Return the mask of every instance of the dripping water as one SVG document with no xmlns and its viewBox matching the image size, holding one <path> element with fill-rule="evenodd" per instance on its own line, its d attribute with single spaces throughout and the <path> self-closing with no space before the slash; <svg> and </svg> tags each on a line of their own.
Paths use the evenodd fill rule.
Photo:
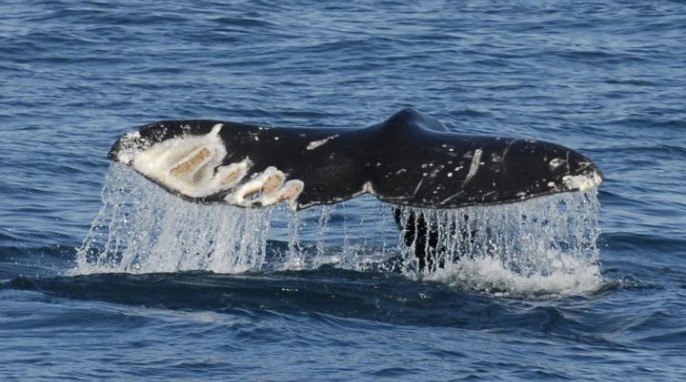
<svg viewBox="0 0 686 382">
<path fill-rule="evenodd" d="M 406 247 L 404 233 L 394 219 L 392 206 L 380 203 L 369 195 L 336 205 L 313 208 L 293 214 L 285 208 L 248 209 L 222 205 L 203 205 L 187 202 L 166 192 L 124 166 L 112 164 L 102 192 L 102 207 L 82 245 L 77 252 L 77 263 L 71 274 L 110 272 L 144 273 L 200 270 L 224 273 L 294 269 L 315 269 L 325 265 L 361 271 L 398 271 L 415 278 L 449 283 L 461 287 L 500 293 L 538 291 L 560 293 L 581 293 L 601 287 L 599 252 L 597 246 L 599 205 L 596 192 L 560 194 L 519 203 L 445 210 L 400 207 L 400 227 L 416 224 L 420 215 L 436 238 L 434 248 L 426 241 L 424 250 L 434 256 L 433 266 L 419 269 L 415 255 L 417 241 Z"/>
<path fill-rule="evenodd" d="M 565 294 L 587 292 L 598 289 L 602 284 L 600 272 L 600 252 L 596 242 L 600 234 L 598 218 L 600 207 L 595 190 L 587 193 L 564 193 L 518 203 L 489 206 L 468 207 L 450 210 L 436 210 L 404 207 L 400 209 L 400 225 L 418 230 L 418 222 L 423 220 L 430 233 L 437 237 L 435 248 L 430 246 L 428 239 L 425 243 L 412 242 L 404 251 L 406 257 L 413 260 L 405 263 L 406 270 L 417 269 L 417 260 L 411 258 L 418 245 L 424 245 L 423 251 L 434 256 L 427 272 L 406 272 L 416 277 L 445 282 L 474 289 L 503 293 L 541 291 Z"/>
</svg>

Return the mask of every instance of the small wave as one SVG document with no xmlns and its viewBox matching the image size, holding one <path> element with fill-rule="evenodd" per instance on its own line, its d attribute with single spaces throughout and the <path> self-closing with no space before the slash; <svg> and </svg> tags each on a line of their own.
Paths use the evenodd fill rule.
<svg viewBox="0 0 686 382">
<path fill-rule="evenodd" d="M 606 121 L 602 124 L 613 126 L 624 127 L 642 128 L 661 129 L 680 131 L 686 127 L 686 122 L 680 119 L 663 119 L 655 117 L 630 116 L 628 117 Z"/>
<path fill-rule="evenodd" d="M 656 86 L 660 84 L 647 80 L 643 79 L 627 78 L 611 78 L 605 80 L 605 83 L 615 85 L 643 86 Z"/>
<path fill-rule="evenodd" d="M 686 156 L 686 148 L 680 146 L 663 144 L 641 145 L 616 145 L 595 149 L 588 149 L 589 152 L 606 154 L 611 153 L 614 155 L 625 157 L 636 156 L 648 156 L 652 158 L 659 156 L 662 158 L 667 158 L 682 157 Z"/>
</svg>

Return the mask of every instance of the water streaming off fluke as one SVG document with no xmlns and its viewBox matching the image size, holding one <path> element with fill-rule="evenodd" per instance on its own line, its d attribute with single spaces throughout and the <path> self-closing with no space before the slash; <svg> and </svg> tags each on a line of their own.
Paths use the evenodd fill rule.
<svg viewBox="0 0 686 382">
<path fill-rule="evenodd" d="M 399 230 L 393 215 L 395 207 L 367 198 L 355 199 L 338 205 L 321 207 L 294 213 L 282 207 L 250 209 L 221 205 L 204 205 L 186 202 L 162 190 L 124 166 L 115 164 L 109 169 L 102 195 L 102 207 L 77 255 L 77 263 L 71 274 L 107 272 L 143 273 L 200 270 L 221 273 L 313 269 L 326 265 L 361 271 L 404 272 L 409 277 L 446 282 L 463 288 L 504 292 L 577 294 L 597 289 L 601 284 L 597 246 L 599 205 L 595 190 L 584 193 L 563 193 L 518 203 L 444 210 L 402 207 L 399 212 L 400 225 L 406 227 L 409 218 L 422 216 L 436 240 L 435 248 L 426 248 L 435 258 L 432 268 L 418 273 L 414 253 L 417 242 L 407 242 L 405 232 Z"/>
</svg>

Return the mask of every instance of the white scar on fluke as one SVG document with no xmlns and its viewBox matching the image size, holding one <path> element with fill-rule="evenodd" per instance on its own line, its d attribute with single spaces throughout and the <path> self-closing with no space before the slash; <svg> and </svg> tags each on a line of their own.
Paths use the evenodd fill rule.
<svg viewBox="0 0 686 382">
<path fill-rule="evenodd" d="M 309 150 L 313 150 L 327 143 L 331 140 L 336 138 L 340 136 L 337 133 L 336 135 L 330 136 L 326 138 L 319 140 L 310 142 L 305 149 Z"/>
<path fill-rule="evenodd" d="M 463 180 L 463 185 L 469 183 L 476 174 L 479 169 L 479 167 L 482 163 L 481 162 L 482 150 L 480 149 L 476 149 L 472 158 L 472 159 L 468 173 L 464 181 Z"/>
<path fill-rule="evenodd" d="M 129 146 L 124 141 L 123 146 L 127 148 L 119 153 L 119 159 L 122 163 L 127 164 L 143 175 L 172 191 L 191 198 L 204 198 L 220 194 L 227 193 L 223 198 L 227 203 L 243 207 L 268 206 L 284 202 L 294 211 L 297 207 L 297 199 L 304 188 L 304 183 L 298 179 L 288 180 L 286 174 L 271 165 L 262 172 L 256 172 L 246 179 L 254 163 L 247 157 L 239 162 L 222 165 L 223 160 L 228 154 L 219 133 L 224 125 L 217 123 L 207 135 L 184 135 L 143 147 L 136 147 L 133 143 L 139 133 L 135 133 L 125 136 L 132 142 Z"/>
</svg>

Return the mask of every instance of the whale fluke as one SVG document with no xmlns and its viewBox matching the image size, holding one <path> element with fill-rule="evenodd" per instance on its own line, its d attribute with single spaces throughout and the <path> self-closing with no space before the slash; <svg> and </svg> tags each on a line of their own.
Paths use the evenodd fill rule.
<svg viewBox="0 0 686 382">
<path fill-rule="evenodd" d="M 584 191 L 599 186 L 603 179 L 602 173 L 589 159 L 574 150 L 549 142 L 511 138 L 463 135 L 447 132 L 439 121 L 411 109 L 404 109 L 381 123 L 365 128 L 318 129 L 270 127 L 208 120 L 171 120 L 152 123 L 121 137 L 110 150 L 109 159 L 125 164 L 166 190 L 187 200 L 202 203 L 224 203 L 244 207 L 265 207 L 285 202 L 294 211 L 312 206 L 337 203 L 367 192 L 388 203 L 425 208 L 449 208 L 514 202 L 559 192 Z"/>
</svg>

